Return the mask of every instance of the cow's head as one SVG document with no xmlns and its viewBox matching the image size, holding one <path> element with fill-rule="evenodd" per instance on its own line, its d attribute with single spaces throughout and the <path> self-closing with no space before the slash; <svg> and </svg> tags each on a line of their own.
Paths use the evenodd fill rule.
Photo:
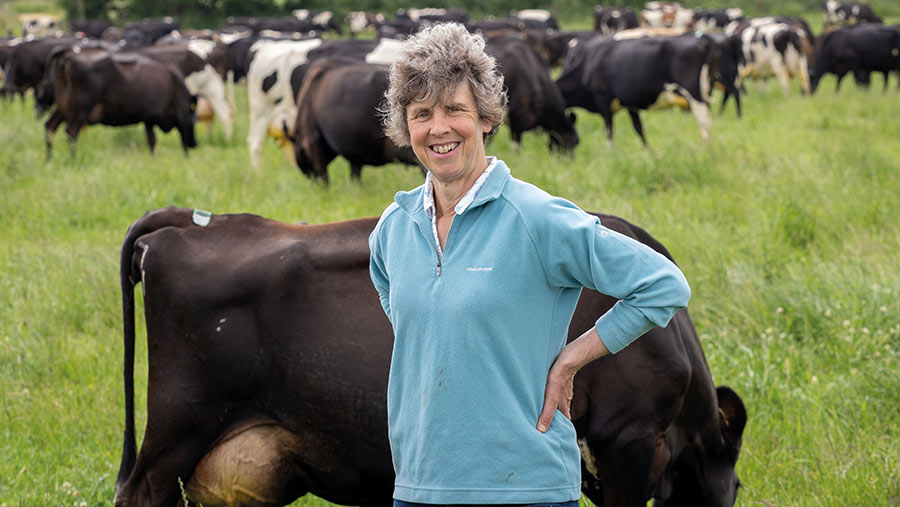
<svg viewBox="0 0 900 507">
<path fill-rule="evenodd" d="M 729 507 L 734 504 L 740 484 L 735 469 L 742 443 L 742 434 L 747 421 L 747 414 L 741 398 L 728 386 L 719 386 L 716 390 L 718 405 L 717 433 L 706 435 L 702 444 L 688 449 L 676 460 L 667 481 L 671 489 L 665 500 L 657 500 L 653 507 L 686 507 L 693 506 L 716 507 Z"/>
<path fill-rule="evenodd" d="M 560 125 L 554 125 L 549 131 L 550 136 L 549 147 L 552 150 L 563 151 L 571 153 L 577 145 L 579 141 L 579 137 L 575 128 L 576 116 L 574 112 L 570 112 L 562 116 L 562 120 Z"/>
</svg>

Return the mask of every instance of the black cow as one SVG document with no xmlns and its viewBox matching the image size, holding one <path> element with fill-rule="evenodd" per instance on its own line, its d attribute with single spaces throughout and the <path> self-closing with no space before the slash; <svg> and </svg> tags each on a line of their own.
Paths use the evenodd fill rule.
<svg viewBox="0 0 900 507">
<path fill-rule="evenodd" d="M 418 161 L 410 147 L 398 148 L 383 132 L 378 109 L 388 85 L 388 67 L 361 63 L 355 59 L 333 58 L 319 58 L 310 64 L 297 99 L 298 116 L 295 123 L 293 144 L 296 162 L 301 171 L 308 176 L 328 181 L 328 165 L 338 154 L 349 160 L 352 178 L 359 179 L 363 165 L 383 165 L 397 161 L 416 166 Z"/>
<path fill-rule="evenodd" d="M 16 93 L 23 95 L 28 89 L 33 89 L 39 85 L 44 75 L 47 58 L 55 47 L 72 45 L 77 40 L 68 36 L 63 38 L 52 38 L 35 40 L 23 42 L 12 47 L 4 70 L 5 74 L 3 85 L 0 89 L 0 95 L 11 95 Z"/>
<path fill-rule="evenodd" d="M 287 225 L 251 215 L 210 215 L 186 209 L 169 208 L 147 213 L 129 228 L 121 253 L 121 283 L 125 324 L 125 441 L 114 501 L 117 506 L 176 505 L 181 497 L 179 478 L 190 501 L 211 505 L 283 505 L 308 492 L 339 504 L 390 506 L 394 479 L 387 436 L 386 389 L 393 334 L 369 279 L 367 238 L 378 218 L 321 225 Z M 651 496 L 661 505 L 728 506 L 734 502 L 738 484 L 735 468 L 747 415 L 739 396 L 727 387 L 715 388 L 689 314 L 682 309 L 665 328 L 655 328 L 625 350 L 590 363 L 576 376 L 572 415 L 582 450 L 583 492 L 599 506 L 644 506 Z M 135 326 L 133 291 L 142 281 L 149 356 L 147 423 L 140 454 L 136 456 L 133 380 Z M 574 339 L 617 300 L 585 289 L 574 314 L 569 339 Z M 599 215 L 604 225 L 640 241 L 668 256 L 664 247 L 642 229 L 614 216 Z"/>
<path fill-rule="evenodd" d="M 180 28 L 180 22 L 172 18 L 165 18 L 160 20 L 155 20 L 145 19 L 141 22 L 128 24 L 122 31 L 121 44 L 127 47 L 133 47 L 149 45 L 154 43 L 163 37 Z"/>
<path fill-rule="evenodd" d="M 54 85 L 55 109 L 45 124 L 47 152 L 48 158 L 51 152 L 52 136 L 61 123 L 67 123 L 66 133 L 73 146 L 83 126 L 100 123 L 105 125 L 118 126 L 143 123 L 151 153 L 155 147 L 154 125 L 167 132 L 176 127 L 179 132 L 184 151 L 196 146 L 194 135 L 194 107 L 196 103 L 185 86 L 183 76 L 175 68 L 139 54 L 119 54 L 97 49 L 74 50 L 61 51 L 48 63 Z"/>
<path fill-rule="evenodd" d="M 85 37 L 100 39 L 105 31 L 110 28 L 111 24 L 103 20 L 89 19 L 88 20 L 76 21 L 71 22 L 71 30 L 76 33 L 83 33 Z"/>
<path fill-rule="evenodd" d="M 108 41 L 81 38 L 73 40 L 70 44 L 63 44 L 54 46 L 50 51 L 47 57 L 44 65 L 45 71 L 39 84 L 34 87 L 35 107 L 38 118 L 53 107 L 55 100 L 55 74 L 52 70 L 53 61 L 60 53 L 71 50 L 80 51 L 88 49 L 102 49 L 107 51 L 114 52 L 119 50 L 119 45 Z"/>
<path fill-rule="evenodd" d="M 525 42 L 515 39 L 489 40 L 485 47 L 486 53 L 495 58 L 503 75 L 508 97 L 508 119 L 512 138 L 515 143 L 520 143 L 523 132 L 537 128 L 542 128 L 550 135 L 549 145 L 551 149 L 559 149 L 571 152 L 580 141 L 574 127 L 575 121 L 574 113 L 565 114 L 566 104 L 556 83 L 551 79 L 548 67 L 540 58 Z"/>
<path fill-rule="evenodd" d="M 713 78 L 713 83 L 724 90 L 723 97 L 720 108 L 720 115 L 724 110 L 730 96 L 734 98 L 738 117 L 742 116 L 740 95 L 741 81 L 741 72 L 745 65 L 744 55 L 739 37 L 726 35 L 722 33 L 711 33 L 710 37 L 714 43 L 718 57 Z"/>
<path fill-rule="evenodd" d="M 628 110 L 635 130 L 646 145 L 638 110 L 677 104 L 682 100 L 690 108 L 698 122 L 703 140 L 709 139 L 711 119 L 709 104 L 709 90 L 715 71 L 716 56 L 713 42 L 709 36 L 695 36 L 690 34 L 673 37 L 653 37 L 617 40 L 609 36 L 598 36 L 570 49 L 562 74 L 557 82 L 569 107 L 581 107 L 600 114 L 605 119 L 607 139 L 612 140 L 612 116 L 620 107 Z"/>
<path fill-rule="evenodd" d="M 640 27 L 640 22 L 636 14 L 631 8 L 625 7 L 620 8 L 604 7 L 598 5 L 594 7 L 594 31 L 604 34 L 610 34 L 629 29 Z"/>
<path fill-rule="evenodd" d="M 833 0 L 829 0 L 822 5 L 825 26 L 844 25 L 850 25 L 864 23 L 875 23 L 880 24 L 884 21 L 874 13 L 868 4 L 860 2 L 844 2 Z"/>
<path fill-rule="evenodd" d="M 551 67 L 559 66 L 563 64 L 570 47 L 573 47 L 599 35 L 596 31 L 572 31 L 568 32 L 560 31 L 548 35 L 546 39 L 546 45 L 548 57 L 548 62 Z"/>
<path fill-rule="evenodd" d="M 827 73 L 837 74 L 837 80 L 835 92 L 839 91 L 841 80 L 849 72 L 853 75 L 857 85 L 867 87 L 870 82 L 870 72 L 883 72 L 885 90 L 888 86 L 889 72 L 900 71 L 900 29 L 876 24 L 861 24 L 834 29 L 820 36 L 810 74 L 811 91 L 815 92 L 821 78 Z"/>
<path fill-rule="evenodd" d="M 388 20 L 377 22 L 375 29 L 377 38 L 383 38 L 404 40 L 419 30 L 422 26 L 420 22 L 405 18 L 397 18 L 399 19 Z"/>
</svg>

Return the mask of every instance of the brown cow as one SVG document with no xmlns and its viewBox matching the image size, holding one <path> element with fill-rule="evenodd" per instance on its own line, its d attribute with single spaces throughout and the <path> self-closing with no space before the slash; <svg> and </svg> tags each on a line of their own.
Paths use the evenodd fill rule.
<svg viewBox="0 0 900 507">
<path fill-rule="evenodd" d="M 125 329 L 125 444 L 116 489 L 116 506 L 177 505 L 181 498 L 180 479 L 190 500 L 208 506 L 281 506 L 308 492 L 338 504 L 391 506 L 393 472 L 387 435 L 386 390 L 393 333 L 369 277 L 368 237 L 378 218 L 319 225 L 288 225 L 252 215 L 212 215 L 188 209 L 168 208 L 146 213 L 128 230 L 121 254 L 121 276 Z M 582 450 L 583 492 L 599 506 L 642 506 L 653 496 L 662 505 L 720 506 L 734 503 L 738 483 L 735 472 L 746 415 L 741 399 L 728 387 L 715 388 L 690 316 L 682 309 L 665 328 L 655 328 L 622 352 L 593 361 L 576 376 L 572 415 Z M 133 380 L 135 326 L 133 290 L 142 282 L 149 357 L 147 424 L 140 453 L 136 456 Z M 569 339 L 573 339 L 616 302 L 610 297 L 585 289 L 575 312 Z M 641 241 L 668 257 L 666 249 L 642 229 L 614 216 L 599 215 L 605 226 Z"/>
<path fill-rule="evenodd" d="M 66 133 L 73 146 L 83 125 L 100 124 L 116 126 L 144 123 L 151 154 L 156 142 L 154 127 L 160 127 L 165 133 L 176 127 L 179 132 L 184 152 L 195 146 L 193 109 L 196 103 L 186 88 L 183 77 L 176 68 L 141 55 L 112 53 L 101 49 L 78 49 L 57 52 L 51 60 L 48 79 L 54 84 L 55 109 L 45 124 L 47 153 L 50 157 L 53 135 L 62 122 L 67 122 Z"/>
</svg>

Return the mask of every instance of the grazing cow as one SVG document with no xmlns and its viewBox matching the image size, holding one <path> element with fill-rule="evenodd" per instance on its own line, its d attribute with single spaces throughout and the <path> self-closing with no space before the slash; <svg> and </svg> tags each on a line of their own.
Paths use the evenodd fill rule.
<svg viewBox="0 0 900 507">
<path fill-rule="evenodd" d="M 514 10 L 510 12 L 510 17 L 517 20 L 521 21 L 527 29 L 555 30 L 559 30 L 559 26 L 557 21 L 550 11 L 543 9 L 524 9 L 522 10 Z"/>
<path fill-rule="evenodd" d="M 297 165 L 305 175 L 328 182 L 328 165 L 337 156 L 342 156 L 350 162 L 352 178 L 359 180 L 363 165 L 383 165 L 397 161 L 418 166 L 418 160 L 410 147 L 398 148 L 383 132 L 378 109 L 388 85 L 388 67 L 363 63 L 353 59 L 337 58 L 320 58 L 310 65 L 297 98 L 298 114 L 295 125 L 293 144 Z"/>
<path fill-rule="evenodd" d="M 13 45 L 9 53 L 7 62 L 4 68 L 5 76 L 2 88 L 0 88 L 0 95 L 11 95 L 15 93 L 22 95 L 29 89 L 33 89 L 39 85 L 44 75 L 47 58 L 53 49 L 60 46 L 69 46 L 77 42 L 75 38 L 65 37 L 33 40 L 29 40 Z"/>
<path fill-rule="evenodd" d="M 566 103 L 556 83 L 551 79 L 548 67 L 540 58 L 525 42 L 515 39 L 489 40 L 485 47 L 486 53 L 495 58 L 503 75 L 508 97 L 508 122 L 513 142 L 519 145 L 523 132 L 537 128 L 541 128 L 549 134 L 549 145 L 551 149 L 558 149 L 571 152 L 580 141 L 574 127 L 575 121 L 574 113 L 566 114 Z"/>
<path fill-rule="evenodd" d="M 598 5 L 594 7 L 594 31 L 607 35 L 611 34 L 624 30 L 636 28 L 640 26 L 640 22 L 632 9 L 627 7 L 618 8 L 608 7 L 603 7 Z"/>
<path fill-rule="evenodd" d="M 665 1 L 652 1 L 646 3 L 641 12 L 641 17 L 642 25 L 652 28 L 673 28 L 688 31 L 692 29 L 694 14 L 692 9 L 684 8 L 679 2 Z"/>
<path fill-rule="evenodd" d="M 55 109 L 45 124 L 47 153 L 50 157 L 53 134 L 62 122 L 67 123 L 66 133 L 73 146 L 83 126 L 99 123 L 113 127 L 143 122 L 151 154 L 154 150 L 156 141 L 153 127 L 159 127 L 166 133 L 175 127 L 179 131 L 184 152 L 195 146 L 193 100 L 184 83 L 184 78 L 178 70 L 171 66 L 139 54 L 121 54 L 98 49 L 82 49 L 78 47 L 56 53 L 48 65 L 49 78 L 54 83 Z"/>
<path fill-rule="evenodd" d="M 857 85 L 866 87 L 870 84 L 870 72 L 883 72 L 885 90 L 888 86 L 889 72 L 900 71 L 900 29 L 876 24 L 862 24 L 838 28 L 821 36 L 816 50 L 814 62 L 810 74 L 810 91 L 815 92 L 822 77 L 827 73 L 837 74 L 835 92 L 839 91 L 841 80 L 849 72 L 853 75 Z"/>
<path fill-rule="evenodd" d="M 181 498 L 180 479 L 189 502 L 237 507 L 286 504 L 308 492 L 332 502 L 351 505 L 392 505 L 393 472 L 387 435 L 386 391 L 393 333 L 370 280 L 367 238 L 378 218 L 319 225 L 288 225 L 252 215 L 212 215 L 187 209 L 169 208 L 147 213 L 130 227 L 122 248 L 120 269 L 124 319 L 125 440 L 116 489 L 115 506 L 175 505 Z M 735 471 L 747 415 L 739 396 L 727 387 L 715 388 L 688 311 L 680 310 L 666 328 L 655 328 L 617 355 L 601 358 L 582 369 L 575 378 L 572 418 L 582 450 L 583 492 L 599 506 L 644 506 L 651 496 L 664 505 L 731 506 L 739 487 Z M 148 346 L 147 422 L 140 454 L 136 454 L 134 404 L 135 284 L 142 283 Z M 614 298 L 584 289 L 570 326 L 570 341 L 616 302 Z M 670 258 L 664 247 L 642 229 L 614 216 L 598 215 L 604 226 L 644 243 Z"/>
<path fill-rule="evenodd" d="M 723 32 L 728 25 L 736 21 L 742 21 L 744 18 L 742 9 L 738 8 L 729 8 L 727 9 L 695 9 L 694 13 L 693 30 L 705 33 L 712 33 Z"/>
<path fill-rule="evenodd" d="M 307 63 L 309 52 L 322 44 L 322 39 L 315 38 L 300 41 L 286 40 L 258 40 L 251 47 L 252 57 L 247 75 L 247 85 L 250 116 L 247 140 L 249 148 L 251 167 L 259 168 L 263 142 L 268 131 L 283 132 L 288 135 L 292 132 L 297 113 L 295 102 L 295 93 L 291 86 L 291 76 L 296 68 Z"/>
<path fill-rule="evenodd" d="M 174 65 L 184 77 L 185 84 L 191 94 L 208 102 L 217 118 L 221 121 L 227 141 L 232 139 L 232 111 L 226 97 L 225 83 L 223 79 L 224 65 L 227 58 L 222 47 L 211 41 L 198 40 L 180 44 L 155 45 L 135 49 L 136 52 L 167 64 Z M 220 69 L 213 66 L 214 61 Z"/>
<path fill-rule="evenodd" d="M 354 38 L 358 35 L 364 32 L 371 27 L 373 31 L 378 24 L 384 22 L 385 18 L 383 14 L 374 12 L 358 11 L 352 11 L 347 13 L 345 19 L 351 38 Z"/>
<path fill-rule="evenodd" d="M 875 23 L 880 24 L 884 21 L 874 13 L 868 4 L 859 2 L 842 2 L 834 0 L 828 0 L 823 5 L 823 11 L 824 23 L 826 27 L 837 25 L 850 25 L 864 23 Z"/>
<path fill-rule="evenodd" d="M 646 146 L 646 141 L 639 115 L 641 109 L 666 107 L 686 102 L 697 120 L 702 138 L 707 141 L 710 137 L 711 117 L 709 105 L 711 78 L 714 74 L 715 54 L 713 41 L 708 37 L 688 34 L 674 37 L 652 37 L 618 40 L 611 37 L 598 36 L 570 49 L 562 73 L 557 82 L 569 107 L 581 107 L 600 114 L 605 120 L 607 139 L 612 140 L 613 114 L 623 108 L 628 110 L 635 130 Z"/>
<path fill-rule="evenodd" d="M 801 27 L 791 25 L 776 18 L 756 18 L 739 23 L 730 24 L 724 33 L 740 37 L 746 65 L 743 78 L 766 79 L 772 76 L 777 78 L 786 97 L 790 91 L 790 78 L 795 77 L 799 78 L 803 94 L 809 94 L 809 56 L 812 52 L 813 42 Z"/>
</svg>

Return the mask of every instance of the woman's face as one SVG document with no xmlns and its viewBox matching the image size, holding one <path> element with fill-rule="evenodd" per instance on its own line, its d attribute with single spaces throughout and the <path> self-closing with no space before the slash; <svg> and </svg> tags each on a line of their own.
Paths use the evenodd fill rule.
<svg viewBox="0 0 900 507">
<path fill-rule="evenodd" d="M 477 171 L 476 178 L 487 165 L 485 158 L 483 134 L 490 132 L 490 127 L 479 117 L 474 97 L 467 82 L 463 81 L 449 99 L 430 104 L 423 101 L 412 101 L 406 108 L 406 116 L 413 150 L 421 163 L 432 173 L 432 177 L 443 183 L 447 183 L 458 180 L 465 180 Z"/>
</svg>

